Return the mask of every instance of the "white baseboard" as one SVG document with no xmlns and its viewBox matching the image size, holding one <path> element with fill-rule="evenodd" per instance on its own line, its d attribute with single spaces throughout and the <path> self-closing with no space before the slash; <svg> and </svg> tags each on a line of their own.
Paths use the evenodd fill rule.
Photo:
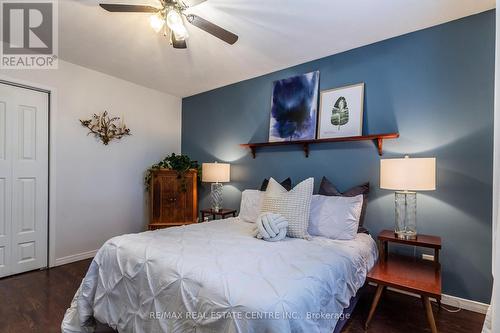
<svg viewBox="0 0 500 333">
<path fill-rule="evenodd" d="M 489 304 L 479 302 L 445 294 L 442 295 L 441 303 L 445 305 L 463 309 L 465 310 L 472 311 L 477 313 L 486 314 L 487 310 L 488 310 Z M 415 297 L 420 297 L 420 295 L 389 287 L 387 289 L 395 292 Z M 371 282 L 369 284 L 376 287 L 376 284 Z M 434 301 L 436 299 L 430 299 Z"/>
<path fill-rule="evenodd" d="M 471 300 L 461 298 L 449 295 L 443 294 L 442 297 L 442 304 L 460 308 L 471 311 L 483 314 L 486 314 L 489 306 L 489 304 L 479 302 Z"/>
<path fill-rule="evenodd" d="M 72 255 L 59 258 L 58 257 L 55 261 L 55 265 L 53 266 L 58 266 L 67 264 L 86 259 L 91 258 L 95 256 L 98 250 L 91 250 L 93 251 L 89 251 Z"/>
</svg>

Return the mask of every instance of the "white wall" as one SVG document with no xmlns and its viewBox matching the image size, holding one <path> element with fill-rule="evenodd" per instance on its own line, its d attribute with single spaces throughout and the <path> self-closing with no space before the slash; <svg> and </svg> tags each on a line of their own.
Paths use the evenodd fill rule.
<svg viewBox="0 0 500 333">
<path fill-rule="evenodd" d="M 181 128 L 181 99 L 60 60 L 58 70 L 1 70 L 0 78 L 49 89 L 52 93 L 51 104 L 51 189 L 50 222 L 51 228 L 50 265 L 61 264 L 91 256 L 108 239 L 114 236 L 144 230 L 146 223 L 145 193 L 143 183 L 143 173 L 149 166 L 168 154 L 180 152 Z M 92 137 L 86 135 L 88 131 L 80 125 L 79 120 L 105 110 L 114 115 L 123 116 L 133 135 L 105 146 Z"/>
</svg>

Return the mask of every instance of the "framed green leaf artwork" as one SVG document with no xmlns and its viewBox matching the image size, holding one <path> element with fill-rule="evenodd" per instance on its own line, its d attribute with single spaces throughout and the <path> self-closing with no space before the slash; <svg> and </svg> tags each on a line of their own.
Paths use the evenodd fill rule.
<svg viewBox="0 0 500 333">
<path fill-rule="evenodd" d="M 321 92 L 320 101 L 320 108 L 318 124 L 318 139 L 334 138 L 358 136 L 362 136 L 363 117 L 364 83 L 357 84 L 326 90 Z"/>
</svg>

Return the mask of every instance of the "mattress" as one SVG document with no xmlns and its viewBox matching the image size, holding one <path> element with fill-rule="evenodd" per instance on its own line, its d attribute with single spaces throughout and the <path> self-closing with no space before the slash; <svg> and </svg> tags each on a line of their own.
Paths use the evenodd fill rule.
<svg viewBox="0 0 500 333">
<path fill-rule="evenodd" d="M 366 275 L 377 259 L 377 247 L 371 236 L 359 233 L 353 241 L 339 241 L 318 237 L 308 240 L 287 238 L 279 242 L 267 242 L 253 237 L 254 224 L 242 222 L 237 217 L 193 225 L 119 236 L 108 240 L 97 253 L 62 322 L 63 333 L 92 332 L 95 319 L 121 332 L 228 332 L 332 332 L 344 309 L 365 281 Z"/>
</svg>

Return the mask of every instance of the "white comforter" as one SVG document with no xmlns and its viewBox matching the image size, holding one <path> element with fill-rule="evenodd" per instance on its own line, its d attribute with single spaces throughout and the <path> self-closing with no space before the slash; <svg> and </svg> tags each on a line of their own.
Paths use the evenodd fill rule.
<svg viewBox="0 0 500 333">
<path fill-rule="evenodd" d="M 106 242 L 95 257 L 63 320 L 62 329 L 63 333 L 92 332 L 93 318 L 107 324 L 121 332 L 289 332 L 332 332 L 339 317 L 351 298 L 364 283 L 367 271 L 373 266 L 377 256 L 376 244 L 370 236 L 360 233 L 354 241 L 335 241 L 318 237 L 310 241 L 288 238 L 279 242 L 266 242 L 252 237 L 254 225 L 232 218 L 194 225 L 115 237 Z"/>
</svg>

